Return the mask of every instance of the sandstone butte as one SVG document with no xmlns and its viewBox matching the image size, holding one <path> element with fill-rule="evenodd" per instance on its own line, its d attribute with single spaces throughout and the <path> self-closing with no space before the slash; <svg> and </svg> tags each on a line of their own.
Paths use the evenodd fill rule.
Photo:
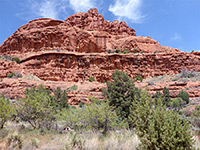
<svg viewBox="0 0 200 150">
<path fill-rule="evenodd" d="M 65 21 L 43 18 L 33 20 L 22 26 L 14 33 L 4 41 L 0 47 L 0 56 L 8 55 L 12 57 L 20 57 L 21 63 L 10 62 L 0 59 L 0 93 L 4 93 L 11 98 L 15 99 L 23 95 L 25 88 L 38 85 L 43 84 L 48 88 L 54 90 L 59 85 L 63 90 L 73 85 L 78 85 L 78 90 L 73 92 L 69 92 L 69 103 L 76 105 L 80 101 L 84 103 L 88 101 L 88 96 L 95 96 L 98 98 L 103 99 L 100 88 L 105 87 L 105 81 L 111 80 L 113 72 L 118 69 L 127 73 L 132 78 L 140 74 L 144 78 L 152 77 L 162 75 L 176 74 L 180 72 L 182 68 L 187 67 L 189 70 L 200 71 L 200 54 L 197 52 L 191 53 L 181 52 L 180 50 L 165 46 L 161 46 L 157 41 L 149 37 L 136 36 L 135 30 L 129 27 L 124 21 L 120 22 L 116 20 L 112 22 L 106 21 L 102 15 L 98 13 L 98 9 L 94 8 L 85 13 L 78 13 L 68 17 Z M 200 87 L 200 82 L 193 82 L 188 85 L 184 84 L 177 85 L 175 81 L 172 83 L 167 83 L 156 86 L 149 85 L 150 92 L 163 89 L 165 85 L 170 88 L 173 97 L 183 88 Z M 8 79 L 7 76 L 11 72 L 23 74 L 23 78 Z M 197 88 L 197 90 L 188 90 L 190 97 L 200 97 L 200 90 Z M 132 53 L 125 54 L 119 53 L 111 53 L 117 49 L 126 50 Z M 136 83 L 137 86 L 144 88 L 148 83 Z M 96 81 L 91 83 L 88 80 L 92 75 Z"/>
</svg>

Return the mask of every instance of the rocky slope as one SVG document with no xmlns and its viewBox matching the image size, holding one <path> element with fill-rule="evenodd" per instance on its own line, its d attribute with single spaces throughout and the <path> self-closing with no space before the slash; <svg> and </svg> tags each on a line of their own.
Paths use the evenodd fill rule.
<svg viewBox="0 0 200 150">
<path fill-rule="evenodd" d="M 136 36 L 135 30 L 130 28 L 125 22 L 120 22 L 116 21 L 112 22 L 106 21 L 102 15 L 98 13 L 97 9 L 92 9 L 85 13 L 78 13 L 69 17 L 64 21 L 50 19 L 44 18 L 33 20 L 19 28 L 15 33 L 2 43 L 0 47 L 0 54 L 2 57 L 0 60 L 0 94 L 4 93 L 8 96 L 15 99 L 22 96 L 25 88 L 38 85 L 42 83 L 48 88 L 54 90 L 58 85 L 64 89 L 68 88 L 74 84 L 78 86 L 78 91 L 68 92 L 71 104 L 76 104 L 80 101 L 87 102 L 89 96 L 95 96 L 103 100 L 100 89 L 106 85 L 102 83 L 111 79 L 112 73 L 117 69 L 124 71 L 132 78 L 140 74 L 144 78 L 163 75 L 167 75 L 180 73 L 181 69 L 185 67 L 191 70 L 200 71 L 200 57 L 199 53 L 185 53 L 173 48 L 162 46 L 156 41 L 148 37 L 144 37 Z M 148 85 L 148 81 L 143 83 L 138 83 L 137 86 L 144 88 L 150 86 L 149 91 L 153 93 L 157 90 L 161 90 L 166 86 L 177 95 L 178 91 L 184 88 L 188 88 L 192 89 L 193 85 L 199 84 L 199 83 L 179 85 L 175 82 L 170 82 L 170 85 L 166 82 L 154 85 Z M 22 60 L 20 64 L 4 59 L 6 55 L 14 57 L 18 57 Z M 193 90 L 188 90 L 191 97 L 200 97 L 200 91 L 198 87 Z M 22 76 L 22 78 L 7 79 L 8 74 L 12 72 Z M 118 53 L 112 53 L 117 49 L 123 50 L 127 49 L 130 53 L 126 54 Z M 94 76 L 95 82 L 89 83 L 88 79 Z"/>
</svg>

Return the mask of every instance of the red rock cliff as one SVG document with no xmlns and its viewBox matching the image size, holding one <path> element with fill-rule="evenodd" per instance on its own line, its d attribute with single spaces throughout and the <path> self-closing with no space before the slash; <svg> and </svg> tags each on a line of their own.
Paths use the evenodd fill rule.
<svg viewBox="0 0 200 150">
<path fill-rule="evenodd" d="M 75 51 L 77 52 L 96 53 L 105 52 L 109 49 L 111 50 L 120 49 L 122 50 L 127 49 L 132 52 L 140 52 L 142 51 L 146 53 L 161 52 L 179 52 L 179 50 L 167 47 L 162 47 L 158 42 L 154 40 L 149 37 L 140 37 L 136 36 L 135 30 L 129 27 L 124 21 L 120 22 L 116 20 L 111 23 L 110 21 L 106 21 L 102 15 L 98 13 L 96 8 L 90 10 L 86 13 L 78 13 L 73 15 L 69 17 L 64 21 L 49 19 L 45 18 L 37 19 L 33 20 L 19 28 L 14 34 L 4 41 L 0 47 L 0 54 L 19 54 L 33 52 L 55 50 Z"/>
<path fill-rule="evenodd" d="M 127 73 L 131 77 L 138 75 L 145 77 L 150 77 L 162 75 L 179 73 L 184 66 L 191 70 L 200 71 L 200 53 L 184 53 L 176 49 L 160 45 L 158 42 L 149 37 L 136 36 L 135 30 L 130 28 L 125 22 L 112 21 L 112 22 L 106 21 L 102 15 L 98 13 L 97 9 L 91 9 L 86 13 L 78 13 L 69 17 L 64 21 L 44 18 L 33 20 L 19 28 L 14 34 L 4 41 L 0 48 L 0 55 L 18 56 L 21 60 L 20 65 L 0 58 L 0 94 L 3 93 L 12 98 L 17 98 L 23 95 L 24 90 L 28 87 L 44 84 L 51 89 L 55 89 L 55 87 L 60 86 L 65 89 L 77 84 L 80 88 L 78 93 L 73 93 L 69 96 L 72 101 L 69 103 L 74 104 L 73 100 L 75 96 L 76 105 L 80 99 L 86 99 L 90 96 L 101 96 L 100 88 L 106 85 L 98 82 L 110 80 L 115 69 L 121 70 Z M 140 53 L 118 54 L 108 54 L 108 51 L 117 49 L 127 49 L 131 52 L 138 52 Z M 199 97 L 199 83 L 194 85 L 196 90 L 189 91 L 191 97 Z M 8 79 L 7 76 L 11 72 L 23 74 L 23 78 Z M 161 90 L 166 83 L 157 86 L 151 85 L 150 90 L 154 92 L 156 90 Z M 180 86 L 170 83 L 168 87 L 179 92 Z M 92 75 L 97 82 L 93 83 L 86 82 Z M 188 83 L 187 88 L 192 87 Z M 99 93 L 92 94 L 92 92 L 98 92 Z M 147 86 L 139 86 L 145 88 Z M 94 83 L 96 88 L 94 90 Z M 88 83 L 90 88 L 88 89 Z M 34 80 L 36 77 L 37 81 Z"/>
</svg>

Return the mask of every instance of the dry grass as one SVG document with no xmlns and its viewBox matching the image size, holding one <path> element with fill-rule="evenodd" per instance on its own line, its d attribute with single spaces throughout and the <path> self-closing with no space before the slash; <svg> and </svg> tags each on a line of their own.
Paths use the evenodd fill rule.
<svg viewBox="0 0 200 150">
<path fill-rule="evenodd" d="M 103 135 L 96 133 L 92 133 L 94 134 L 89 135 L 89 137 L 85 136 L 85 140 L 86 140 L 85 144 L 85 148 L 88 150 L 95 150 L 93 149 L 102 150 L 107 150 L 105 149 L 114 150 L 130 150 L 130 149 L 134 150 L 138 146 L 140 142 L 136 134 L 133 133 L 133 131 L 127 130 L 122 130 L 118 131 L 114 131 L 110 132 L 107 136 L 104 137 Z"/>
<path fill-rule="evenodd" d="M 199 136 L 195 136 L 193 137 L 194 139 L 194 147 L 197 148 L 195 149 L 200 148 L 200 137 Z"/>
<path fill-rule="evenodd" d="M 9 131 L 7 135 L 4 135 L 4 137 L 0 137 L 0 146 L 5 145 L 6 142 L 11 135 L 20 135 L 23 141 L 23 150 L 30 150 L 34 149 L 41 150 L 64 150 L 68 145 L 68 149 L 77 149 L 76 147 L 72 148 L 73 138 L 76 132 L 72 131 L 65 134 L 60 134 L 56 132 L 52 132 L 48 131 L 42 132 L 38 130 L 32 130 L 29 125 L 25 124 L 26 128 L 22 128 L 22 123 L 18 124 L 9 122 L 4 130 L 5 130 Z M 132 150 L 136 149 L 136 148 L 140 142 L 137 136 L 133 131 L 127 130 L 119 130 L 117 131 L 110 131 L 107 135 L 103 135 L 99 132 L 90 131 L 86 131 L 78 132 L 75 140 L 79 139 L 82 141 L 81 143 L 84 150 L 108 150 L 106 149 L 113 150 L 128 150 L 132 149 Z M 37 143 L 38 141 L 37 145 L 32 141 L 36 139 Z M 35 147 L 38 146 L 38 148 Z"/>
<path fill-rule="evenodd" d="M 6 132 L 2 135 L 0 133 L 0 147 L 5 148 L 6 142 L 11 135 L 20 135 L 23 141 L 23 150 L 35 150 L 33 149 L 42 150 L 65 150 L 67 145 L 69 150 L 80 150 L 76 147 L 72 147 L 73 139 L 75 132 L 71 131 L 65 134 L 60 134 L 56 132 L 50 131 L 41 132 L 40 130 L 32 130 L 29 125 L 25 124 L 25 128 L 22 129 L 22 123 L 18 124 L 9 122 L 4 130 L 9 131 L 7 135 Z M 100 132 L 88 131 L 86 131 L 78 132 L 75 141 L 78 141 L 81 145 L 83 149 L 84 150 L 135 150 L 137 146 L 138 146 L 140 142 L 137 136 L 134 132 L 135 131 L 125 130 L 118 130 L 116 131 L 110 131 L 106 136 L 101 134 Z M 198 136 L 194 136 L 194 142 L 195 140 L 194 147 L 196 148 L 200 148 L 200 140 Z M 33 142 L 36 138 L 37 144 L 33 143 Z"/>
</svg>

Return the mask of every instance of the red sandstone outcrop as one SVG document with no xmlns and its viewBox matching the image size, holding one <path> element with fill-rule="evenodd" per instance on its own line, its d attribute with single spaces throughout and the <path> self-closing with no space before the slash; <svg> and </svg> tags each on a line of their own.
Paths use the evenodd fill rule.
<svg viewBox="0 0 200 150">
<path fill-rule="evenodd" d="M 192 52 L 192 54 L 200 56 L 200 52 Z"/>
<path fill-rule="evenodd" d="M 72 26 L 76 26 L 82 29 L 90 31 L 92 30 L 99 31 L 103 31 L 111 34 L 112 35 L 125 35 L 136 36 L 135 30 L 131 28 L 123 21 L 119 23 L 118 19 L 112 22 L 104 20 L 104 17 L 100 14 L 99 14 L 97 9 L 96 8 L 88 10 L 88 13 L 78 13 L 73 15 L 69 17 L 65 20 L 65 24 L 69 24 Z"/>
<path fill-rule="evenodd" d="M 0 46 L 0 55 L 7 55 L 16 56 L 21 59 L 21 63 L 10 62 L 0 59 L 0 94 L 4 93 L 11 98 L 15 99 L 22 96 L 24 91 L 27 87 L 36 86 L 43 83 L 47 88 L 54 90 L 59 85 L 63 90 L 74 84 L 78 86 L 78 91 L 68 92 L 69 100 L 69 104 L 77 105 L 80 101 L 83 103 L 88 102 L 88 96 L 95 96 L 103 100 L 100 89 L 105 86 L 104 81 L 111 80 L 112 74 L 116 69 L 126 72 L 130 77 L 134 77 L 139 74 L 145 78 L 150 77 L 169 74 L 176 74 L 180 72 L 182 68 L 186 67 L 190 70 L 200 71 L 200 58 L 199 53 L 184 53 L 176 49 L 160 45 L 158 42 L 149 37 L 136 36 L 135 30 L 127 26 L 125 22 L 120 22 L 116 21 L 112 22 L 106 21 L 102 15 L 98 14 L 97 9 L 92 9 L 85 13 L 78 13 L 69 17 L 64 21 L 49 19 L 46 18 L 33 20 L 21 27 Z M 167 83 L 164 82 L 156 85 L 149 85 L 149 91 L 153 93 L 158 90 L 162 90 L 166 85 L 169 89 L 172 97 L 177 96 L 178 92 L 185 87 L 189 88 L 190 97 L 200 97 L 199 85 L 199 82 L 179 83 L 173 82 Z M 115 50 L 117 49 L 127 49 L 132 52 L 141 52 L 139 53 L 119 54 L 115 53 L 109 54 L 107 50 Z M 7 75 L 12 72 L 23 74 L 23 79 L 6 79 Z M 148 83 L 135 84 L 139 87 L 145 88 Z M 97 82 L 87 82 L 92 75 Z"/>
<path fill-rule="evenodd" d="M 88 80 L 92 75 L 97 82 L 103 82 L 109 80 L 111 80 L 112 74 L 116 69 L 121 70 L 129 74 L 130 77 L 134 77 L 141 74 L 144 78 L 162 75 L 171 74 L 176 74 L 180 72 L 182 68 L 187 67 L 189 70 L 200 71 L 200 57 L 192 54 L 186 53 L 173 53 L 143 54 L 113 54 L 93 53 L 87 54 L 83 53 L 65 52 L 41 52 L 39 53 L 33 53 L 32 55 L 21 57 L 21 64 L 17 64 L 13 62 L 8 62 L 0 61 L 1 66 L 0 67 L 1 74 L 0 75 L 1 78 L 5 78 L 8 73 L 14 72 L 18 72 L 24 75 L 32 74 L 43 80 L 75 82 Z"/>
<path fill-rule="evenodd" d="M 189 93 L 189 97 L 192 98 L 199 97 L 200 95 L 200 81 L 193 81 L 178 83 L 175 81 L 170 81 L 166 82 L 156 83 L 152 85 L 150 85 L 146 82 L 139 82 L 135 83 L 136 86 L 141 88 L 144 89 L 148 86 L 147 90 L 152 94 L 154 94 L 157 92 L 155 91 L 160 91 L 162 93 L 163 88 L 166 87 L 168 88 L 170 92 L 170 96 L 173 98 L 177 97 L 180 91 L 183 90 L 188 92 Z"/>
<path fill-rule="evenodd" d="M 132 52 L 143 52 L 147 53 L 158 52 L 179 52 L 179 50 L 167 47 L 162 47 L 158 42 L 154 40 L 149 37 L 139 37 L 135 35 L 135 30 L 129 27 L 124 21 L 120 22 L 116 20 L 112 22 L 106 21 L 102 15 L 98 13 L 97 9 L 91 9 L 86 13 L 78 13 L 73 15 L 69 17 L 64 21 L 57 20 L 44 18 L 38 19 L 33 20 L 26 24 L 20 27 L 14 34 L 4 41 L 0 47 L 0 53 L 12 55 L 17 54 L 22 54 L 30 52 L 37 52 L 42 50 L 46 51 L 53 50 L 60 50 L 81 52 L 92 53 L 98 53 L 105 52 L 109 49 L 111 50 L 120 49 L 122 50 L 127 49 Z"/>
<path fill-rule="evenodd" d="M 97 53 L 87 54 L 79 53 L 57 52 L 42 52 L 29 57 L 22 58 L 22 62 L 20 67 L 27 73 L 32 74 L 38 77 L 43 80 L 76 82 L 88 80 L 92 75 L 96 81 L 101 82 L 106 81 L 111 79 L 113 72 L 117 69 L 121 70 L 129 74 L 130 78 L 139 75 L 143 76 L 144 78 L 162 75 L 171 74 L 176 74 L 180 72 L 182 68 L 186 67 L 190 70 L 200 71 L 200 57 L 187 53 L 171 53 L 149 54 L 101 54 Z"/>
<path fill-rule="evenodd" d="M 20 65 L 14 62 L 10 62 L 4 61 L 0 59 L 0 80 L 2 78 L 6 78 L 8 74 L 13 72 L 14 73 L 20 73 L 21 72 Z"/>
<path fill-rule="evenodd" d="M 95 97 L 101 100 L 105 99 L 104 98 L 102 95 L 101 90 L 101 88 L 105 87 L 105 84 L 96 82 L 92 82 L 92 83 L 88 81 L 84 82 L 64 82 L 60 81 L 56 82 L 48 81 L 38 81 L 31 79 L 25 79 L 27 77 L 23 78 L 13 79 L 4 78 L 4 79 L 0 81 L 0 94 L 3 93 L 12 99 L 17 99 L 21 97 L 24 97 L 24 90 L 25 92 L 26 88 L 29 88 L 33 86 L 37 86 L 41 84 L 45 86 L 44 87 L 53 91 L 56 90 L 57 87 L 61 87 L 62 90 L 66 90 L 66 89 L 71 87 L 74 85 L 75 85 L 79 88 L 75 91 L 68 91 L 68 99 L 69 104 L 74 105 L 78 105 L 79 102 L 82 102 L 84 104 L 89 102 L 89 97 Z"/>
<path fill-rule="evenodd" d="M 26 77 L 24 78 L 14 79 L 10 79 L 4 78 L 4 79 L 0 81 L 0 93 L 4 93 L 4 94 L 12 99 L 16 99 L 24 96 L 24 92 L 26 88 L 29 88 L 33 86 L 37 86 L 40 84 L 42 84 L 47 88 L 51 90 L 55 90 L 57 87 L 61 87 L 62 90 L 66 90 L 66 89 L 71 87 L 75 85 L 79 88 L 75 91 L 68 91 L 68 96 L 69 104 L 74 105 L 78 105 L 79 102 L 85 103 L 89 103 L 89 97 L 94 97 L 103 100 L 104 98 L 102 95 L 101 89 L 106 87 L 106 83 L 92 82 L 85 81 L 83 82 L 74 82 L 52 81 L 38 81 L 31 79 L 25 79 Z M 146 89 L 152 94 L 153 94 L 157 91 L 163 92 L 162 91 L 165 86 L 169 89 L 171 98 L 177 97 L 178 93 L 182 90 L 187 91 L 193 103 L 198 104 L 200 104 L 199 98 L 200 92 L 200 81 L 189 81 L 188 83 L 178 84 L 174 81 L 158 83 L 152 84 L 154 85 L 150 85 L 145 81 L 143 82 L 137 82 L 135 83 L 136 87 L 143 88 L 141 89 Z"/>
</svg>

